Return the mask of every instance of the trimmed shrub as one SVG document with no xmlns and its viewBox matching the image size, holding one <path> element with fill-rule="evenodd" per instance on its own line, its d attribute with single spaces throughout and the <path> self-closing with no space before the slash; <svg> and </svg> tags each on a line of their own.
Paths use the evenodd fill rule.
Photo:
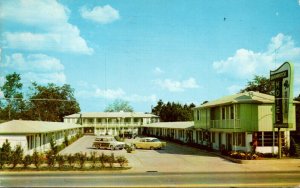
<svg viewBox="0 0 300 188">
<path fill-rule="evenodd" d="M 70 167 L 73 168 L 74 168 L 75 163 L 76 161 L 76 157 L 71 154 L 70 154 L 66 157 L 67 159 L 67 161 Z"/>
<path fill-rule="evenodd" d="M 103 153 L 99 156 L 99 160 L 101 164 L 101 167 L 104 168 L 105 166 L 106 161 L 107 163 L 108 156 Z"/>
<path fill-rule="evenodd" d="M 11 153 L 11 148 L 10 144 L 7 139 L 6 140 L 2 145 L 2 147 L 0 151 L 0 166 L 2 169 L 5 164 L 9 164 L 10 160 L 9 161 Z"/>
<path fill-rule="evenodd" d="M 52 168 L 52 166 L 53 168 L 55 164 L 55 160 L 56 156 L 54 151 L 53 150 L 49 150 L 51 151 L 46 152 L 46 160 L 48 167 Z"/>
<path fill-rule="evenodd" d="M 85 163 L 87 160 L 86 152 L 85 154 L 81 153 L 77 153 L 75 154 L 76 158 L 76 159 L 80 167 L 81 170 L 83 168 Z"/>
<path fill-rule="evenodd" d="M 69 142 L 67 134 L 65 134 L 64 137 L 64 145 L 67 146 L 69 145 Z"/>
<path fill-rule="evenodd" d="M 109 167 L 112 168 L 113 168 L 113 166 L 115 162 L 115 160 L 114 153 L 111 153 L 111 154 L 108 158 Z"/>
<path fill-rule="evenodd" d="M 123 156 L 118 156 L 116 159 L 117 162 L 119 163 L 120 167 L 124 167 L 123 166 L 128 164 L 128 160 Z"/>
<path fill-rule="evenodd" d="M 61 169 L 64 165 L 66 161 L 63 155 L 57 155 L 56 158 L 57 164 L 58 162 L 59 169 Z"/>
<path fill-rule="evenodd" d="M 43 155 L 38 153 L 39 152 L 35 151 L 34 152 L 32 156 L 32 162 L 35 166 L 38 170 L 40 166 L 43 162 Z"/>
<path fill-rule="evenodd" d="M 96 152 L 94 151 L 90 153 L 90 158 L 89 159 L 92 163 L 92 168 L 95 168 L 96 166 L 97 159 Z"/>
<path fill-rule="evenodd" d="M 30 155 L 26 155 L 22 161 L 24 168 L 26 168 L 32 164 L 32 157 Z"/>
<path fill-rule="evenodd" d="M 21 146 L 19 145 L 17 145 L 15 149 L 12 151 L 10 159 L 10 162 L 12 165 L 13 170 L 17 165 L 22 163 L 23 154 L 23 150 Z"/>
</svg>

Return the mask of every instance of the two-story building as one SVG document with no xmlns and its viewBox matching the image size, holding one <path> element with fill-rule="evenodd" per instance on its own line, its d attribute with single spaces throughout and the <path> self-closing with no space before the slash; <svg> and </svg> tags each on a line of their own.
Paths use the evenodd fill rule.
<svg viewBox="0 0 300 188">
<path fill-rule="evenodd" d="M 82 125 L 84 129 L 84 133 L 89 133 L 97 135 L 111 135 L 134 134 L 139 134 L 139 129 L 142 125 L 159 122 L 159 117 L 155 115 L 151 114 L 135 112 L 87 112 L 81 113 L 74 114 L 64 117 L 64 122 L 69 123 L 78 123 Z"/>
<path fill-rule="evenodd" d="M 278 134 L 277 129 L 273 125 L 274 97 L 272 96 L 256 92 L 246 92 L 224 97 L 217 100 L 211 101 L 194 108 L 194 123 L 196 143 L 201 143 L 205 145 L 210 144 L 212 145 L 213 149 L 219 150 L 223 149 L 232 150 L 236 150 L 251 151 L 252 145 L 255 141 L 257 152 L 268 153 L 277 153 L 278 149 Z M 281 128 L 281 135 L 283 145 L 289 145 L 290 131 L 295 130 L 295 107 L 293 107 L 292 113 L 289 117 L 289 121 L 293 124 L 293 128 Z"/>
</svg>

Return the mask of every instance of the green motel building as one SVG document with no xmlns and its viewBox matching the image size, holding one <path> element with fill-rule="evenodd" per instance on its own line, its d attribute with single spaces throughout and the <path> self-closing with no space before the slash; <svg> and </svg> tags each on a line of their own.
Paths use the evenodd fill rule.
<svg viewBox="0 0 300 188">
<path fill-rule="evenodd" d="M 206 145 L 210 145 L 213 149 L 218 150 L 226 149 L 227 150 L 241 150 L 250 152 L 252 149 L 252 144 L 256 142 L 256 152 L 267 153 L 278 153 L 278 132 L 277 128 L 274 128 L 274 96 L 269 95 L 256 92 L 246 92 L 220 98 L 220 99 L 208 102 L 194 108 L 194 122 L 193 141 L 198 144 Z M 283 145 L 289 147 L 290 139 L 290 132 L 296 130 L 295 113 L 295 102 L 291 102 L 293 103 L 288 119 L 289 123 L 289 128 L 281 128 L 280 132 Z"/>
</svg>

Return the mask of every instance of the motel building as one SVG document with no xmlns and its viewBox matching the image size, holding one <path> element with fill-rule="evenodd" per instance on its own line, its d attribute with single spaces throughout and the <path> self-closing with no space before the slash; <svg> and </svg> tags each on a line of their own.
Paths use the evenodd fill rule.
<svg viewBox="0 0 300 188">
<path fill-rule="evenodd" d="M 161 122 L 143 125 L 141 128 L 143 134 L 161 138 L 210 147 L 215 150 L 224 150 L 243 151 L 252 152 L 252 143 L 257 143 L 256 152 L 265 153 L 278 153 L 278 132 L 277 128 L 273 128 L 274 121 L 273 117 L 274 101 L 274 96 L 264 94 L 257 92 L 247 92 L 223 97 L 217 100 L 211 101 L 194 108 L 194 122 Z M 295 105 L 293 105 L 291 116 L 289 116 L 289 122 L 293 126 L 290 128 L 281 128 L 281 135 L 283 146 L 285 145 L 289 147 L 290 141 L 290 131 L 295 131 Z"/>
<path fill-rule="evenodd" d="M 78 123 L 82 125 L 85 134 L 102 135 L 114 135 L 114 136 L 126 134 L 140 134 L 139 129 L 142 125 L 159 122 L 159 117 L 155 115 L 151 114 L 136 112 L 88 112 L 84 113 L 80 113 L 74 114 L 64 117 L 64 123 Z"/>
<path fill-rule="evenodd" d="M 277 128 L 274 128 L 274 96 L 264 94 L 257 92 L 246 92 L 224 97 L 217 100 L 211 101 L 194 108 L 194 125 L 196 137 L 195 143 L 201 142 L 207 144 L 211 144 L 212 148 L 216 150 L 220 150 L 224 149 L 229 150 L 241 150 L 250 152 L 252 148 L 252 143 L 257 143 L 256 152 L 267 153 L 278 153 L 278 132 Z M 290 128 L 281 128 L 280 132 L 283 145 L 289 147 L 290 141 L 290 131 L 295 131 L 295 105 L 293 105 L 291 114 L 288 121 L 293 126 Z"/>
<path fill-rule="evenodd" d="M 63 143 L 66 134 L 69 140 L 78 133 L 82 133 L 82 129 L 80 125 L 72 123 L 53 122 L 37 121 L 14 120 L 0 124 L 0 148 L 7 139 L 10 144 L 13 150 L 17 145 L 21 146 L 23 150 L 25 155 L 28 154 L 32 155 L 34 151 L 40 152 L 44 152 L 50 150 L 50 143 L 51 137 L 58 145 Z"/>
</svg>

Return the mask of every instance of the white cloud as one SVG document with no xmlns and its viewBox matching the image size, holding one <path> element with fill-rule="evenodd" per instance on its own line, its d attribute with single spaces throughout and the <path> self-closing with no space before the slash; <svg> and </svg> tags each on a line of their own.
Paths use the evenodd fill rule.
<svg viewBox="0 0 300 188">
<path fill-rule="evenodd" d="M 8 21 L 12 23 L 21 24 L 26 25 L 29 29 L 21 32 L 5 32 L 2 37 L 4 41 L 3 45 L 8 48 L 31 50 L 40 50 L 42 51 L 47 50 L 65 52 L 70 52 L 88 54 L 92 53 L 94 49 L 89 48 L 85 40 L 80 36 L 80 32 L 78 28 L 68 22 L 69 15 L 69 10 L 65 7 L 54 0 L 46 0 L 42 1 L 30 0 L 17 0 L 13 1 L 8 1 L 2 2 L 1 6 L 0 21 Z M 37 32 L 29 32 L 30 26 Z"/>
<path fill-rule="evenodd" d="M 5 62 L 0 63 L 0 67 L 8 71 L 12 71 L 20 73 L 22 77 L 22 80 L 29 82 L 35 81 L 39 83 L 53 83 L 62 84 L 66 82 L 66 77 L 64 73 L 64 67 L 61 63 L 59 59 L 42 54 L 30 54 L 26 56 L 20 53 L 15 53 L 5 57 Z"/>
<path fill-rule="evenodd" d="M 136 94 L 128 95 L 124 90 L 120 88 L 116 89 L 101 89 L 96 86 L 92 89 L 89 89 L 81 90 L 75 94 L 78 95 L 76 96 L 87 98 L 85 97 L 91 98 L 89 97 L 96 98 L 105 98 L 111 100 L 118 99 L 122 99 L 127 101 L 136 102 L 153 102 L 157 101 L 157 99 L 156 95 L 153 94 L 148 96 L 144 96 Z"/>
<path fill-rule="evenodd" d="M 159 67 L 155 67 L 154 71 L 153 69 L 154 74 L 155 74 L 159 75 L 164 73 L 164 71 L 160 68 Z"/>
<path fill-rule="evenodd" d="M 115 99 L 123 97 L 125 94 L 125 92 L 120 88 L 119 88 L 115 90 L 110 89 L 104 90 L 97 88 L 95 92 L 95 97 L 101 97 L 111 99 Z"/>
<path fill-rule="evenodd" d="M 231 94 L 235 94 L 239 92 L 243 87 L 243 86 L 236 85 L 232 85 L 227 88 L 227 89 L 230 95 Z"/>
<path fill-rule="evenodd" d="M 187 80 L 180 81 L 176 81 L 169 79 L 161 80 L 159 79 L 154 81 L 154 83 L 164 89 L 166 89 L 171 92 L 177 92 L 184 91 L 186 89 L 190 89 L 199 88 L 199 86 L 194 78 L 190 78 Z"/>
<path fill-rule="evenodd" d="M 286 61 L 290 61 L 297 62 L 300 60 L 300 48 L 295 46 L 293 41 L 291 37 L 279 33 L 278 35 L 272 38 L 267 50 L 264 52 L 256 52 L 249 50 L 245 49 L 241 49 L 237 50 L 234 56 L 230 57 L 225 60 L 216 61 L 213 63 L 213 67 L 218 73 L 222 73 L 232 77 L 241 78 L 251 79 L 255 75 L 268 75 L 270 70 L 277 68 L 279 64 L 281 64 Z"/>
<path fill-rule="evenodd" d="M 113 8 L 109 5 L 106 5 L 102 7 L 101 6 L 97 6 L 90 10 L 88 8 L 84 7 L 81 8 L 80 11 L 82 17 L 86 19 L 91 20 L 98 23 L 103 24 L 105 24 L 110 23 L 119 19 L 120 18 L 118 10 L 117 10 Z"/>
</svg>

